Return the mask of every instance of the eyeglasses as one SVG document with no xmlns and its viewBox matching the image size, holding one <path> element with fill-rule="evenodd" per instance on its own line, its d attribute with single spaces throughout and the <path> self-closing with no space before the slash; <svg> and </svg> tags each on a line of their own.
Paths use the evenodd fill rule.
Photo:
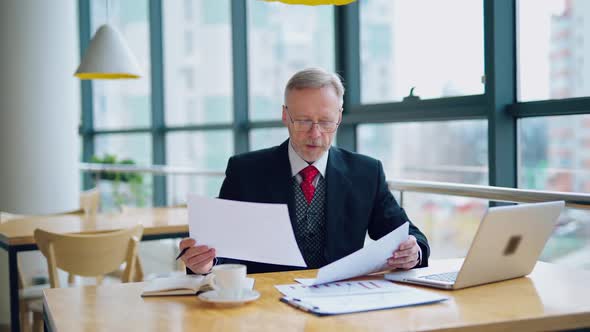
<svg viewBox="0 0 590 332">
<path fill-rule="evenodd" d="M 326 121 L 322 121 L 314 122 L 311 120 L 294 120 L 290 114 L 287 106 L 285 105 L 285 109 L 287 113 L 295 131 L 302 132 L 306 132 L 311 130 L 316 123 L 320 131 L 320 132 L 329 133 L 335 132 L 340 123 L 338 122 Z"/>
</svg>

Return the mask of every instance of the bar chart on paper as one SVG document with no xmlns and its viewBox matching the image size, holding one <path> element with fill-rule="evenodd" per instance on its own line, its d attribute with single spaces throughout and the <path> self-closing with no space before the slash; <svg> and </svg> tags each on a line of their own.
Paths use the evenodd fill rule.
<svg viewBox="0 0 590 332">
<path fill-rule="evenodd" d="M 325 296 L 341 296 L 350 295 L 369 294 L 389 292 L 405 288 L 401 286 L 385 280 L 360 280 L 358 281 L 345 281 L 329 283 L 320 285 L 308 286 L 300 284 L 279 285 L 275 286 L 280 292 L 287 296 L 299 298 Z"/>
<path fill-rule="evenodd" d="M 311 286 L 300 284 L 278 285 L 274 286 L 285 296 L 280 300 L 301 310 L 319 315 L 331 315 L 374 310 L 394 308 L 415 305 L 434 303 L 446 300 L 447 297 L 430 292 L 395 284 L 385 280 L 362 280 L 335 282 Z"/>
</svg>

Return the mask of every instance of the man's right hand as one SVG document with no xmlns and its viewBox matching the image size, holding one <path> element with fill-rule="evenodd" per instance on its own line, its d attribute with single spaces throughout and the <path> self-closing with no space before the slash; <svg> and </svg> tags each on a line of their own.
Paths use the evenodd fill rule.
<svg viewBox="0 0 590 332">
<path fill-rule="evenodd" d="M 179 248 L 181 251 L 186 248 L 190 248 L 180 257 L 186 266 L 196 274 L 203 274 L 207 273 L 211 270 L 216 253 L 214 248 L 210 248 L 205 245 L 195 245 L 197 244 L 195 240 L 191 238 L 187 238 L 180 241 Z"/>
</svg>

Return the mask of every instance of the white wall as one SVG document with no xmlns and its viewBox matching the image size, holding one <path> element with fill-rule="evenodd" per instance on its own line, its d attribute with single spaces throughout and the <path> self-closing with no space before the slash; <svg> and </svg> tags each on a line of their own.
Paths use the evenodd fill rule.
<svg viewBox="0 0 590 332">
<path fill-rule="evenodd" d="M 73 75 L 79 61 L 77 0 L 46 1 L 30 0 L 1 0 L 0 5 L 0 187 L 0 210 L 46 213 L 64 211 L 78 206 L 79 178 L 78 163 L 79 155 L 79 141 L 77 132 L 80 110 L 79 82 Z M 4 250 L 0 250 L 0 325 L 9 324 L 8 256 Z M 29 204 L 20 204 L 27 200 Z"/>
<path fill-rule="evenodd" d="M 33 214 L 57 213 L 78 208 L 79 201 L 79 142 L 77 130 L 80 111 L 80 82 L 73 75 L 79 62 L 77 11 L 77 0 L 46 1 L 26 0 L 2 0 L 0 4 L 0 80 L 0 151 L 2 158 L 0 165 L 0 211 Z"/>
</svg>

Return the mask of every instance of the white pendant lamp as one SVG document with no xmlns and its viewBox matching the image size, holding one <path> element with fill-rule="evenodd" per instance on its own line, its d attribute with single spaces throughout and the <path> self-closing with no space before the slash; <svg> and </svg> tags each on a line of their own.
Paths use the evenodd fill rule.
<svg viewBox="0 0 590 332">
<path fill-rule="evenodd" d="M 81 79 L 136 79 L 140 77 L 140 69 L 137 61 L 130 49 L 125 42 L 123 37 L 120 32 L 108 24 L 103 24 L 97 31 L 95 35 L 92 39 L 80 65 L 76 71 L 75 76 Z"/>
</svg>

